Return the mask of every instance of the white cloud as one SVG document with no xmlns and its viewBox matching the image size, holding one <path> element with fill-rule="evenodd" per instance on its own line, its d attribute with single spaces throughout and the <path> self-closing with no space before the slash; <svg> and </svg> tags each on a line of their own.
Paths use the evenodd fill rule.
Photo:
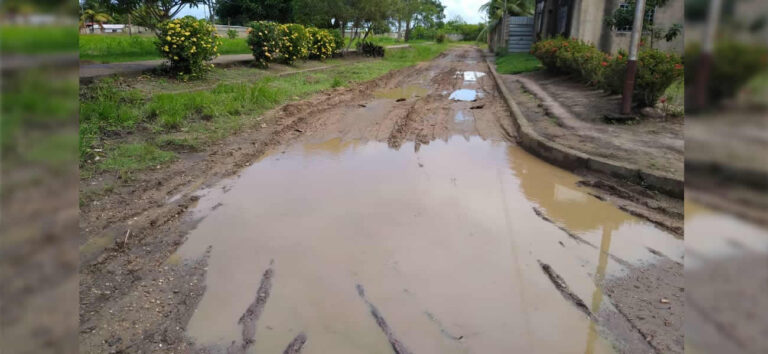
<svg viewBox="0 0 768 354">
<path fill-rule="evenodd" d="M 446 7 L 445 12 L 447 21 L 457 15 L 461 16 L 467 23 L 478 23 L 483 21 L 482 15 L 479 10 L 479 7 L 489 0 L 441 0 L 442 4 Z"/>
</svg>

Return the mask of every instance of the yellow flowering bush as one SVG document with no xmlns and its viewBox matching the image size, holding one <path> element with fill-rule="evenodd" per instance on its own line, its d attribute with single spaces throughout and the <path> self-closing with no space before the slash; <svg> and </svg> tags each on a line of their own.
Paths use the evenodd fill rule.
<svg viewBox="0 0 768 354">
<path fill-rule="evenodd" d="M 251 49 L 256 63 L 259 67 L 266 68 L 269 64 L 280 51 L 281 45 L 281 25 L 274 22 L 264 21 L 250 22 L 247 32 L 248 33 L 247 40 L 248 45 Z"/>
<path fill-rule="evenodd" d="M 218 47 L 222 42 L 216 34 L 215 27 L 206 20 L 199 20 L 191 16 L 162 22 L 158 27 L 156 46 L 163 57 L 169 60 L 171 72 L 185 78 L 190 77 L 197 78 L 202 77 L 213 65 L 206 63 L 218 56 Z"/>
<path fill-rule="evenodd" d="M 332 55 L 336 49 L 336 43 L 332 34 L 328 30 L 311 27 L 307 29 L 310 37 L 309 52 L 309 59 L 315 59 L 324 60 Z"/>
<path fill-rule="evenodd" d="M 309 33 L 303 25 L 297 24 L 287 24 L 285 25 L 280 25 L 281 44 L 280 49 L 282 61 L 288 64 L 292 64 L 297 60 L 309 58 L 309 50 L 310 38 Z"/>
</svg>

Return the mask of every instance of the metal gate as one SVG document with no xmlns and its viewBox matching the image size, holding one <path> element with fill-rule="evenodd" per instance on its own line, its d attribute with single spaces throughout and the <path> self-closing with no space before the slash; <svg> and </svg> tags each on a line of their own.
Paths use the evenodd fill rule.
<svg viewBox="0 0 768 354">
<path fill-rule="evenodd" d="M 534 17 L 523 17 L 511 16 L 507 18 L 508 28 L 508 44 L 507 46 L 508 52 L 529 52 L 534 39 Z"/>
</svg>

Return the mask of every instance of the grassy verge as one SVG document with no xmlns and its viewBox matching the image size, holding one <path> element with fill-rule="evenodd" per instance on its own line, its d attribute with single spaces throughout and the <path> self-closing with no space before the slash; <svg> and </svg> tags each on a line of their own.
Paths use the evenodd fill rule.
<svg viewBox="0 0 768 354">
<path fill-rule="evenodd" d="M 105 63 L 160 59 L 162 58 L 159 54 L 154 44 L 155 36 L 133 35 L 134 36 L 123 35 L 110 35 L 86 34 L 80 36 L 79 49 L 80 47 L 80 59 Z M 222 45 L 218 48 L 221 55 L 232 54 L 248 54 L 250 51 L 244 38 L 238 38 L 232 39 L 226 38 L 222 38 Z"/>
<path fill-rule="evenodd" d="M 543 67 L 539 60 L 534 56 L 528 53 L 510 53 L 497 57 L 496 60 L 497 71 L 501 74 L 516 74 L 534 71 L 541 70 Z"/>
<path fill-rule="evenodd" d="M 0 26 L 0 51 L 4 54 L 43 54 L 67 52 L 73 52 L 77 50 L 78 46 L 78 36 L 76 27 L 42 26 L 9 26 Z"/>
<path fill-rule="evenodd" d="M 447 44 L 418 44 L 409 49 L 388 51 L 385 57 L 380 60 L 359 62 L 326 70 L 285 76 L 265 75 L 247 83 L 220 83 L 212 89 L 192 92 L 147 94 L 135 89 L 123 88 L 113 79 L 103 80 L 81 90 L 79 145 L 81 174 L 85 177 L 98 172 L 116 172 L 127 177 L 131 172 L 158 165 L 173 160 L 177 152 L 197 150 L 212 142 L 219 140 L 245 127 L 255 127 L 262 113 L 281 104 L 302 99 L 323 90 L 373 79 L 394 70 L 432 59 L 450 46 Z"/>
</svg>

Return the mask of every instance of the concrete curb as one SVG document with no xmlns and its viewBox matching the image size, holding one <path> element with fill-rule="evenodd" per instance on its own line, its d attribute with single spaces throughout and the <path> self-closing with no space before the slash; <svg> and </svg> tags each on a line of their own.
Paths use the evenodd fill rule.
<svg viewBox="0 0 768 354">
<path fill-rule="evenodd" d="M 500 92 L 512 113 L 513 123 L 517 131 L 517 141 L 519 145 L 529 152 L 555 165 L 571 170 L 585 169 L 601 173 L 666 194 L 673 197 L 682 199 L 684 195 L 684 180 L 664 176 L 632 166 L 589 155 L 572 149 L 545 138 L 536 133 L 530 123 L 525 117 L 513 99 L 496 70 L 494 63 L 488 60 L 486 55 L 485 60 Z"/>
</svg>

